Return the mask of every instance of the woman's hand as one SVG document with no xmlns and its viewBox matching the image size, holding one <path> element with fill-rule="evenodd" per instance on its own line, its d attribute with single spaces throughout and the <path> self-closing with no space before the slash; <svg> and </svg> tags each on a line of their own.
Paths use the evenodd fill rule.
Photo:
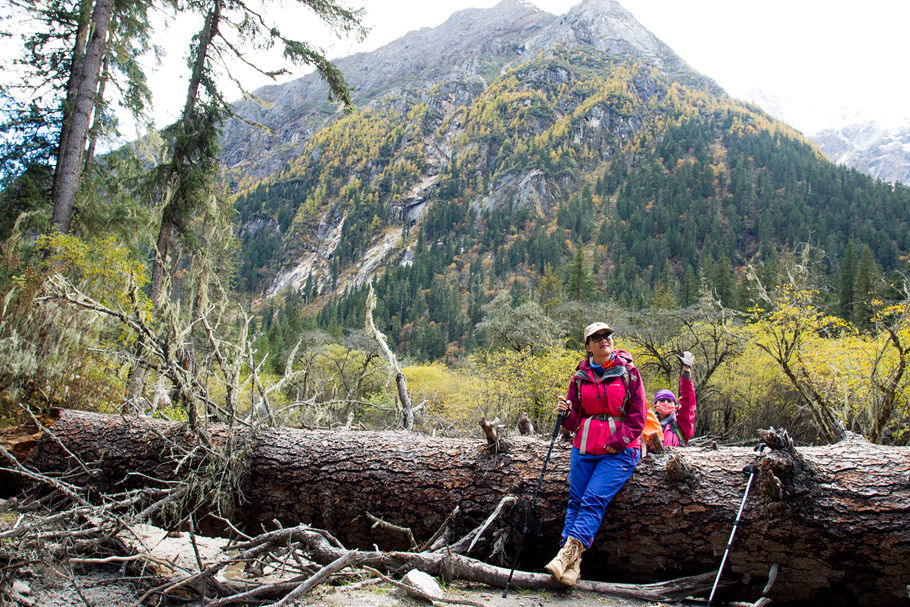
<svg viewBox="0 0 910 607">
<path fill-rule="evenodd" d="M 556 410 L 557 414 L 567 414 L 571 407 L 571 402 L 561 395 L 558 399 L 557 409 Z"/>
<path fill-rule="evenodd" d="M 681 362 L 683 371 L 691 371 L 691 369 L 694 364 L 694 355 L 689 351 L 684 351 L 682 356 L 678 355 L 677 356 Z"/>
</svg>

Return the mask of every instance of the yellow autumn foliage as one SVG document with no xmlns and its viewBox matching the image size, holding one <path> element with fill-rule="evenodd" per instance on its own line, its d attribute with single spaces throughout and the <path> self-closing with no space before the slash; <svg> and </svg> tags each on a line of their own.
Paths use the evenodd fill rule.
<svg viewBox="0 0 910 607">
<path fill-rule="evenodd" d="M 130 307 L 130 292 L 134 285 L 139 290 L 148 283 L 148 276 L 144 262 L 136 258 L 132 251 L 120 244 L 114 236 L 90 241 L 83 240 L 75 235 L 54 233 L 48 236 L 42 236 L 37 243 L 37 249 L 48 251 L 48 258 L 56 270 L 82 289 L 86 294 L 110 307 Z M 140 304 L 148 309 L 148 302 L 143 300 Z M 141 301 L 143 296 L 139 295 Z"/>
<path fill-rule="evenodd" d="M 796 391 L 794 406 L 800 406 L 810 413 L 819 431 L 819 439 L 824 440 L 831 423 L 838 423 L 875 441 L 881 441 L 886 433 L 899 442 L 907 438 L 907 423 L 910 419 L 910 378 L 905 370 L 910 363 L 910 315 L 907 302 L 887 307 L 878 302 L 881 310 L 875 319 L 878 329 L 871 333 L 861 333 L 843 319 L 826 313 L 814 303 L 817 292 L 785 285 L 776 295 L 771 310 L 753 310 L 754 322 L 743 329 L 743 334 L 754 346 L 749 361 L 755 369 L 770 366 Z"/>
<path fill-rule="evenodd" d="M 558 395 L 564 394 L 576 365 L 581 357 L 580 353 L 561 349 L 554 349 L 532 355 L 529 350 L 521 352 L 507 349 L 498 349 L 473 354 L 464 366 L 456 369 L 448 368 L 438 363 L 408 367 L 405 371 L 414 402 L 426 400 L 429 413 L 438 422 L 453 429 L 457 434 L 470 435 L 478 433 L 477 422 L 482 417 L 488 420 L 498 419 L 509 427 L 513 427 L 521 411 L 526 412 L 535 423 L 550 424 L 555 418 L 555 404 Z"/>
<path fill-rule="evenodd" d="M 58 403 L 74 408 L 90 408 L 103 411 L 119 410 L 124 384 L 123 362 L 115 352 L 130 333 L 121 325 L 93 311 L 74 309 L 52 297 L 45 299 L 40 306 L 31 305 L 32 298 L 42 294 L 49 274 L 60 274 L 86 295 L 110 308 L 135 313 L 148 313 L 150 307 L 147 299 L 139 289 L 148 282 L 144 266 L 133 253 L 112 237 L 89 241 L 70 235 L 54 234 L 37 239 L 35 250 L 43 253 L 41 270 L 22 264 L 9 268 L 13 275 L 0 317 L 0 389 L 14 391 L 21 402 L 37 401 Z M 134 310 L 134 297 L 139 309 Z"/>
</svg>

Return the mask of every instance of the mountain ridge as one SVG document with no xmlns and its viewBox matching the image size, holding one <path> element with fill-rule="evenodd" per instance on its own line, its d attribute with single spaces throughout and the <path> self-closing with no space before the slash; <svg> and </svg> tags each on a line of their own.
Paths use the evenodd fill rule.
<svg viewBox="0 0 910 607">
<path fill-rule="evenodd" d="M 414 92 L 408 83 L 447 80 L 479 81 L 480 86 L 487 84 L 480 79 L 478 65 L 464 65 L 466 51 L 485 48 L 490 41 L 480 40 L 478 34 L 508 25 L 520 34 L 527 28 L 534 29 L 556 17 L 520 0 L 504 0 L 491 9 L 466 9 L 456 12 L 440 26 L 415 30 L 371 52 L 361 52 L 335 61 L 351 87 L 354 104 L 363 107 L 378 98 L 407 92 L 416 93 L 429 86 L 420 87 Z M 236 120 L 228 122 L 225 129 L 222 158 L 229 170 L 263 177 L 281 169 L 292 152 L 278 154 L 276 159 L 255 159 L 238 149 L 247 136 L 253 148 L 264 149 L 286 146 L 298 146 L 318 129 L 338 117 L 340 109 L 327 100 L 327 88 L 314 72 L 289 83 L 264 87 L 253 93 L 272 106 L 263 111 L 262 105 L 251 100 L 236 104 L 236 113 L 245 120 L 264 125 L 271 129 L 271 134 Z M 427 61 L 443 33 L 455 29 L 462 35 L 445 36 L 456 41 L 443 55 L 449 63 Z M 523 47 L 510 41 L 513 36 L 503 36 L 498 39 L 499 54 L 524 52 Z M 296 109 L 309 105 L 310 111 L 294 119 L 290 118 Z M 520 10 L 518 14 L 505 12 L 511 6 Z M 506 61 L 499 56 L 500 65 Z M 477 30 L 478 23 L 485 27 Z"/>
<path fill-rule="evenodd" d="M 439 26 L 414 30 L 374 51 L 357 53 L 334 61 L 351 85 L 355 106 L 368 106 L 390 96 L 410 97 L 422 95 L 438 83 L 460 81 L 476 92 L 486 86 L 510 65 L 519 63 L 539 52 L 551 53 L 558 44 L 589 44 L 600 51 L 640 58 L 669 73 L 683 73 L 720 93 L 721 89 L 714 82 L 692 70 L 668 47 L 642 26 L 615 0 L 584 0 L 570 9 L 566 15 L 555 16 L 521 0 L 504 0 L 490 9 L 465 9 L 455 13 Z M 222 141 L 222 160 L 232 175 L 263 177 L 281 170 L 287 162 L 318 129 L 337 119 L 340 109 L 327 100 L 327 89 L 314 72 L 291 82 L 263 87 L 253 93 L 260 101 L 248 100 L 237 103 L 234 110 L 242 120 L 232 120 L 226 124 Z M 267 131 L 248 123 L 265 125 Z M 469 100 L 464 97 L 458 102 L 463 106 Z"/>
<path fill-rule="evenodd" d="M 882 187 L 863 175 L 835 167 L 800 133 L 754 106 L 734 99 L 647 35 L 610 0 L 587 0 L 559 18 L 519 2 L 500 3 L 495 20 L 480 8 L 458 13 L 439 27 L 417 30 L 373 53 L 342 60 L 342 69 L 360 66 L 349 75 L 358 106 L 343 114 L 318 94 L 313 78 L 270 91 L 274 98 L 289 97 L 268 110 L 284 129 L 262 146 L 252 140 L 262 134 L 238 130 L 228 152 L 247 146 L 247 158 L 233 164 L 236 217 L 242 242 L 241 285 L 250 293 L 296 298 L 319 315 L 318 326 L 337 328 L 362 324 L 363 287 L 372 280 L 377 290 L 376 320 L 392 341 L 434 358 L 450 344 L 466 348 L 481 308 L 506 291 L 514 303 L 541 296 L 545 284 L 564 283 L 574 299 L 591 296 L 571 275 L 591 274 L 596 291 L 636 310 L 655 299 L 687 306 L 708 289 L 730 306 L 747 308 L 755 295 L 744 273 L 751 266 L 771 277 L 780 258 L 811 245 L 824 276 L 847 284 L 857 270 L 839 268 L 849 243 L 855 252 L 868 245 L 881 270 L 901 269 L 910 248 L 907 191 Z M 463 45 L 441 50 L 453 35 Z M 473 37 L 457 36 L 466 23 Z M 240 175 L 254 161 L 260 169 Z M 621 47 L 641 43 L 641 52 Z"/>
</svg>

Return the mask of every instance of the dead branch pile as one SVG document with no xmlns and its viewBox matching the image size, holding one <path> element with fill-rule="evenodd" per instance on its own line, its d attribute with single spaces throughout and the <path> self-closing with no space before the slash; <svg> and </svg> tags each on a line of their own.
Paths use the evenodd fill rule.
<svg viewBox="0 0 910 607">
<path fill-rule="evenodd" d="M 405 588 L 409 594 L 439 602 L 473 604 L 469 601 L 429 595 L 424 590 L 389 578 L 415 569 L 446 580 L 460 579 L 503 587 L 508 571 L 464 556 L 458 552 L 466 550 L 481 529 L 451 546 L 412 552 L 349 550 L 328 532 L 303 525 L 291 528 L 281 528 L 250 537 L 238 531 L 234 539 L 228 540 L 198 536 L 193 532 L 192 517 L 187 518 L 188 531 L 170 532 L 133 522 L 138 504 L 163 497 L 160 492 L 126 495 L 118 502 L 92 508 L 76 506 L 51 513 L 48 500 L 27 501 L 19 505 L 23 511 L 12 525 L 0 532 L 2 572 L 0 587 L 8 600 L 24 605 L 32 604 L 13 590 L 14 571 L 31 564 L 53 562 L 72 573 L 80 567 L 115 563 L 146 587 L 136 604 L 164 605 L 173 599 L 202 599 L 211 607 L 254 604 L 283 605 L 325 583 L 351 590 L 376 582 L 390 582 Z M 710 574 L 651 585 L 612 584 L 581 581 L 579 589 L 655 601 L 670 601 L 705 592 L 713 578 Z M 548 574 L 517 572 L 513 581 L 524 588 L 557 588 Z"/>
</svg>

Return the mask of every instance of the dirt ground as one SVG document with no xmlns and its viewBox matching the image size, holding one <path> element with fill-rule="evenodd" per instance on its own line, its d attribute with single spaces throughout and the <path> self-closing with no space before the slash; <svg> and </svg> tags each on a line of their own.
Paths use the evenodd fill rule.
<svg viewBox="0 0 910 607">
<path fill-rule="evenodd" d="M 538 590 L 534 591 L 511 590 L 506 598 L 502 598 L 502 589 L 495 589 L 485 586 L 460 583 L 446 589 L 446 598 L 467 602 L 461 604 L 474 604 L 486 607 L 538 607 L 547 606 L 570 607 L 602 606 L 613 607 L 657 607 L 660 603 L 654 603 L 606 596 L 588 592 L 568 591 L 551 592 Z M 388 586 L 381 586 L 371 590 L 358 590 L 351 593 L 326 589 L 320 596 L 314 595 L 301 605 L 313 607 L 396 607 L 427 606 L 427 601 L 401 596 L 390 591 Z M 440 601 L 436 605 L 444 605 Z"/>
<path fill-rule="evenodd" d="M 41 569 L 29 568 L 22 572 L 14 587 L 23 600 L 6 604 L 40 607 L 133 607 L 146 588 L 120 575 L 116 568 L 97 568 L 70 578 L 59 569 Z M 506 598 L 502 598 L 502 590 L 475 584 L 458 582 L 444 589 L 447 602 L 438 601 L 433 604 L 440 606 L 456 604 L 489 607 L 585 607 L 596 606 L 619 607 L 657 607 L 664 604 L 604 596 L 593 593 L 566 590 L 561 592 L 511 590 Z M 321 586 L 298 600 L 295 604 L 306 607 L 423 607 L 429 605 L 427 601 L 406 596 L 390 584 L 382 583 L 355 589 L 344 587 Z M 200 603 L 180 601 L 169 604 L 196 606 Z"/>
<path fill-rule="evenodd" d="M 17 576 L 11 587 L 12 595 L 7 588 L 0 600 L 0 604 L 41 607 L 129 607 L 137 601 L 142 592 L 141 586 L 124 579 L 115 569 L 95 569 L 89 572 L 77 574 L 72 576 L 61 566 L 28 567 L 19 571 Z"/>
</svg>

